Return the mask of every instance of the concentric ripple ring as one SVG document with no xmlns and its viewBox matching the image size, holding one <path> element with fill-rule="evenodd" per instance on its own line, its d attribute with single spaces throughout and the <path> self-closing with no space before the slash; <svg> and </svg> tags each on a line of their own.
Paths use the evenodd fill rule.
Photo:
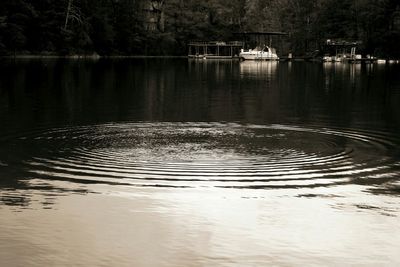
<svg viewBox="0 0 400 267">
<path fill-rule="evenodd" d="M 14 146 L 34 146 L 33 152 L 24 156 L 23 169 L 29 177 L 54 180 L 66 180 L 81 183 L 98 183 L 166 187 L 216 187 L 239 188 L 287 188 L 333 186 L 362 182 L 367 179 L 372 179 L 376 182 L 397 179 L 399 172 L 399 161 L 392 155 L 397 152 L 398 137 L 381 132 L 353 129 L 322 128 L 313 126 L 267 125 L 246 125 L 230 123 L 153 123 L 134 122 L 57 128 L 27 132 L 11 137 Z M 21 153 L 22 149 L 18 149 L 11 153 Z"/>
</svg>

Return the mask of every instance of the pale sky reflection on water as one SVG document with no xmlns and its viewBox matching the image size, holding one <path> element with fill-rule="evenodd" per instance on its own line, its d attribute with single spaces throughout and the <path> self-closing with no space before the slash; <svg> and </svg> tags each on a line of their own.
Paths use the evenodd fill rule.
<svg viewBox="0 0 400 267">
<path fill-rule="evenodd" d="M 146 189 L 134 190 L 130 187 L 91 185 L 91 189 L 101 194 L 59 196 L 51 209 L 41 209 L 37 204 L 21 212 L 7 212 L 8 206 L 0 209 L 3 225 L 19 227 L 6 229 L 9 231 L 23 231 L 25 239 L 2 240 L 14 244 L 15 255 L 9 254 L 11 250 L 2 250 L 0 256 L 4 261 L 18 265 L 39 266 L 43 263 L 59 265 L 77 264 L 86 265 L 138 266 L 253 266 L 270 264 L 285 265 L 352 265 L 374 265 L 399 263 L 397 245 L 400 238 L 400 231 L 398 227 L 399 201 L 393 197 L 370 197 L 363 202 L 358 196 L 353 198 L 352 191 L 357 195 L 358 186 L 348 186 L 344 194 L 343 188 L 325 190 L 309 190 L 302 196 L 296 196 L 297 190 L 265 191 L 222 189 L 184 189 L 179 191 L 166 189 Z M 377 204 L 381 207 L 377 210 L 364 208 Z M 377 217 L 385 205 L 387 213 Z"/>
</svg>

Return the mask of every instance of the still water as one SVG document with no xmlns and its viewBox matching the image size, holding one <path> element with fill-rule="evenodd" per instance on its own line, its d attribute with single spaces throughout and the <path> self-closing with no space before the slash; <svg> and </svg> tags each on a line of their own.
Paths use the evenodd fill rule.
<svg viewBox="0 0 400 267">
<path fill-rule="evenodd" d="M 286 63 L 141 59 L 97 60 L 99 61 L 43 60 L 3 61 L 0 65 L 0 260 L 1 266 L 241 266 L 400 265 L 400 65 L 372 65 L 329 63 Z"/>
</svg>

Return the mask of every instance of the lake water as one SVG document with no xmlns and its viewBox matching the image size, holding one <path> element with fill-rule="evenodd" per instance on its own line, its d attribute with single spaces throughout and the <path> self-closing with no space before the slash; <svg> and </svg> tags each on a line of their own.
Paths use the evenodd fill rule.
<svg viewBox="0 0 400 267">
<path fill-rule="evenodd" d="M 331 63 L 281 63 L 170 59 L 120 59 L 91 61 L 55 60 L 2 60 L 0 68 L 0 266 L 241 266 L 400 265 L 400 65 L 371 65 Z"/>
</svg>

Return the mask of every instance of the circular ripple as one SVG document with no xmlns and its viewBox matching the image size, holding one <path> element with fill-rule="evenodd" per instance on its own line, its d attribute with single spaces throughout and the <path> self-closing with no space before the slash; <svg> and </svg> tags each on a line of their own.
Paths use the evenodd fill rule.
<svg viewBox="0 0 400 267">
<path fill-rule="evenodd" d="M 13 154 L 23 153 L 14 158 L 23 158 L 24 170 L 32 177 L 65 180 L 83 183 L 103 183 L 142 186 L 185 187 L 281 188 L 314 187 L 340 185 L 352 183 L 381 183 L 399 176 L 399 164 L 397 147 L 398 139 L 385 133 L 345 129 L 336 129 L 274 125 L 264 126 L 215 123 L 120 123 L 88 126 L 47 129 L 40 129 L 13 137 L 13 145 L 21 148 L 9 152 Z"/>
</svg>

